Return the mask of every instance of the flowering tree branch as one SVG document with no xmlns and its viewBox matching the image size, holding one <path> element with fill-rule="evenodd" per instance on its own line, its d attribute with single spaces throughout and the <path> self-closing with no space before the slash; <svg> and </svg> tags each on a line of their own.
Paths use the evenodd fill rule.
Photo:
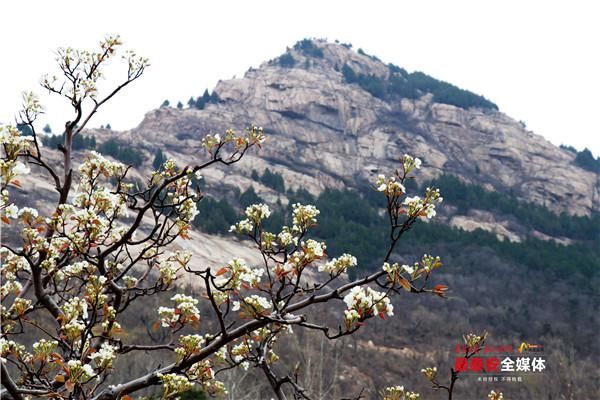
<svg viewBox="0 0 600 400">
<path fill-rule="evenodd" d="M 106 95 L 99 95 L 96 84 L 107 61 L 115 55 L 121 43 L 117 36 L 103 40 L 97 53 L 62 48 L 58 54 L 62 78 L 44 78 L 42 87 L 69 100 L 75 116 L 66 123 L 61 175 L 45 159 L 33 124 L 42 109 L 35 96 L 26 94 L 23 120 L 32 127 L 33 137 L 22 136 L 16 128 L 3 125 L 0 136 L 2 142 L 0 215 L 4 224 L 18 225 L 23 243 L 2 243 L 1 329 L 2 385 L 1 397 L 24 398 L 28 395 L 45 395 L 63 399 L 82 398 L 100 400 L 125 399 L 142 389 L 161 384 L 163 399 L 172 398 L 196 385 L 213 396 L 227 392 L 217 375 L 229 369 L 255 367 L 263 372 L 278 398 L 311 399 L 310 389 L 299 384 L 297 373 L 282 372 L 275 352 L 279 338 L 298 329 L 317 330 L 331 340 L 356 333 L 371 318 L 393 316 L 392 297 L 403 292 L 418 294 L 429 293 L 444 297 L 447 287 L 443 285 L 430 287 L 430 276 L 442 265 L 439 257 L 425 255 L 411 266 L 393 262 L 397 242 L 417 221 L 434 217 L 441 198 L 438 190 L 428 188 L 423 197 L 406 195 L 405 183 L 420 167 L 421 161 L 406 154 L 400 158 L 400 166 L 393 176 L 378 176 L 373 187 L 386 198 L 390 242 L 379 270 L 351 282 L 346 273 L 358 265 L 358 260 L 350 254 L 327 260 L 327 245 L 310 237 L 310 230 L 316 225 L 319 212 L 313 205 L 293 204 L 290 223 L 273 233 L 263 227 L 272 210 L 265 204 L 254 204 L 245 209 L 245 218 L 231 227 L 231 231 L 250 240 L 261 255 L 261 265 L 249 265 L 238 257 L 219 267 L 198 267 L 189 252 L 172 250 L 175 242 L 190 239 L 189 232 L 203 194 L 192 183 L 202 171 L 217 164 L 230 165 L 240 161 L 249 150 L 266 142 L 262 128 L 252 127 L 241 133 L 228 130 L 222 135 L 209 133 L 200 141 L 208 160 L 182 167 L 169 159 L 142 184 L 129 177 L 130 168 L 92 151 L 76 169 L 72 166 L 73 137 L 82 131 L 101 106 L 142 75 L 149 61 L 127 52 L 127 78 Z M 206 304 L 207 315 L 200 315 L 197 298 L 181 293 L 173 294 L 169 303 L 156 308 L 154 326 L 148 332 L 153 344 L 143 343 L 134 337 L 120 336 L 132 318 L 132 303 L 176 288 L 176 281 L 184 274 L 197 276 Z M 29 164 L 36 165 L 52 179 L 59 195 L 53 212 L 45 216 L 12 200 L 11 191 L 21 186 L 18 176 L 30 173 Z M 119 368 L 119 359 L 125 354 L 141 351 L 160 354 L 167 364 L 136 378 Z M 315 318 L 313 310 L 322 303 L 341 304 L 339 322 L 332 328 Z M 39 338 L 30 349 L 19 341 L 20 334 Z"/>
</svg>

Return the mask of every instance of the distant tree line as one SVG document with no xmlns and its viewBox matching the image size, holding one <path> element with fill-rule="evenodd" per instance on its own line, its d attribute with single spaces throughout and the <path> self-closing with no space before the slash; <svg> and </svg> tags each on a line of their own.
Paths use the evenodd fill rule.
<svg viewBox="0 0 600 400">
<path fill-rule="evenodd" d="M 600 256 L 600 238 L 598 232 L 598 215 L 591 217 L 570 217 L 574 220 L 573 225 L 584 227 L 584 232 L 576 233 L 575 238 L 582 239 L 581 243 L 569 246 L 563 246 L 550 241 L 528 238 L 520 243 L 498 240 L 495 234 L 480 230 L 468 232 L 437 223 L 424 223 L 401 241 L 399 253 L 411 251 L 413 247 L 420 243 L 426 246 L 439 245 L 449 248 L 464 248 L 475 243 L 479 246 L 491 248 L 503 258 L 534 269 L 551 271 L 565 277 L 575 271 L 591 276 L 599 274 Z M 377 212 L 386 205 L 380 204 L 381 200 L 372 189 L 366 189 L 370 191 L 361 193 L 354 191 L 326 190 L 313 201 L 323 214 L 318 227 L 318 236 L 329 243 L 328 254 L 333 257 L 339 256 L 341 251 L 350 251 L 365 265 L 377 268 L 376 262 L 381 255 L 382 245 L 387 238 L 381 227 L 386 225 L 385 218 Z M 441 190 L 446 201 L 453 205 L 457 204 L 455 196 L 447 197 L 445 191 Z M 574 229 L 568 224 L 564 232 L 575 233 Z M 299 198 L 311 197 L 309 193 L 300 193 Z M 566 221 L 569 217 L 563 214 L 559 219 Z M 558 217 L 546 209 L 547 215 Z M 297 200 L 291 196 L 291 204 Z"/>
<path fill-rule="evenodd" d="M 473 107 L 485 109 L 498 110 L 498 106 L 484 97 L 458 87 L 449 83 L 434 78 L 418 71 L 408 73 L 403 69 L 392 64 L 387 65 L 390 71 L 390 78 L 386 79 L 371 75 L 357 73 L 346 63 L 342 68 L 343 79 L 348 83 L 355 83 L 375 97 L 385 100 L 401 97 L 415 99 L 419 98 L 426 93 L 433 94 L 434 101 L 467 109 Z"/>
<path fill-rule="evenodd" d="M 534 269 L 547 271 L 565 277 L 575 272 L 591 275 L 599 273 L 597 266 L 600 265 L 600 234 L 597 228 L 600 224 L 600 213 L 587 217 L 576 217 L 565 214 L 557 215 L 542 206 L 520 202 L 508 195 L 496 192 L 489 192 L 476 185 L 466 184 L 451 176 L 443 176 L 435 180 L 424 183 L 420 189 L 416 184 L 408 185 L 411 193 L 423 191 L 426 185 L 439 186 L 446 202 L 464 211 L 475 208 L 513 216 L 528 227 L 550 235 L 567 237 L 582 241 L 574 245 L 564 246 L 530 237 L 520 243 L 498 240 L 495 234 L 481 230 L 469 232 L 436 223 L 425 223 L 401 241 L 399 251 L 409 253 L 418 245 L 428 246 L 433 245 L 448 249 L 460 249 L 474 245 L 493 249 L 502 258 Z M 381 267 L 376 265 L 387 238 L 383 228 L 387 221 L 379 212 L 385 205 L 376 191 L 366 185 L 360 190 L 326 190 L 316 197 L 303 189 L 286 192 L 290 205 L 298 202 L 314 204 L 321 212 L 319 223 L 314 235 L 328 243 L 327 253 L 331 257 L 337 257 L 343 252 L 349 252 L 357 257 L 362 268 L 352 274 L 365 274 L 369 269 Z M 204 198 L 199 205 L 201 211 L 194 223 L 208 233 L 226 233 L 230 225 L 237 220 L 247 205 L 264 201 L 251 186 L 232 203 Z M 267 221 L 267 229 L 275 231 L 288 222 L 291 206 L 285 207 L 279 204 L 273 208 L 273 214 Z M 260 178 L 257 173 L 253 176 Z"/>
<path fill-rule="evenodd" d="M 282 67 L 287 68 L 293 68 L 297 61 L 290 53 L 286 53 L 277 58 L 277 64 Z"/>
<path fill-rule="evenodd" d="M 429 186 L 438 187 L 443 194 L 444 200 L 462 210 L 479 209 L 489 211 L 498 214 L 515 216 L 519 223 L 529 228 L 556 237 L 566 237 L 578 240 L 590 241 L 597 240 L 600 235 L 600 213 L 594 213 L 588 217 L 570 215 L 564 212 L 558 215 L 541 205 L 520 201 L 512 196 L 495 191 L 487 191 L 478 185 L 464 183 L 454 176 L 450 175 L 443 175 L 438 178 L 425 183 L 422 188 Z"/>
<path fill-rule="evenodd" d="M 187 103 L 189 108 L 204 109 L 207 104 L 214 104 L 218 103 L 219 99 L 218 95 L 214 90 L 211 94 L 206 88 L 202 95 L 203 96 L 199 96 L 195 99 L 191 96 Z"/>
<path fill-rule="evenodd" d="M 584 148 L 584 150 L 580 151 L 573 147 L 573 146 L 561 144 L 559 147 L 572 153 L 576 155 L 575 164 L 582 168 L 593 172 L 600 173 L 600 157 L 595 158 L 592 153 L 588 148 Z"/>
<path fill-rule="evenodd" d="M 576 153 L 575 164 L 582 168 L 593 172 L 600 173 L 600 158 L 595 158 L 592 153 L 587 147 L 585 149 Z"/>
<path fill-rule="evenodd" d="M 144 161 L 144 156 L 142 152 L 136 149 L 129 144 L 125 143 L 113 138 L 111 138 L 100 145 L 98 149 L 101 154 L 109 155 L 126 164 L 136 167 L 141 166 Z"/>
<path fill-rule="evenodd" d="M 262 183 L 266 186 L 271 188 L 281 193 L 285 193 L 285 184 L 282 175 L 276 172 L 271 172 L 268 168 L 264 170 L 263 175 L 259 175 L 257 171 L 253 170 L 251 174 L 252 179 L 258 182 Z"/>
<path fill-rule="evenodd" d="M 322 49 L 314 44 L 313 40 L 308 39 L 304 39 L 299 41 L 294 45 L 294 49 L 300 52 L 308 57 L 320 58 L 324 58 L 324 54 Z"/>
<path fill-rule="evenodd" d="M 314 44 L 313 40 L 307 39 L 303 39 L 295 44 L 293 48 L 302 54 L 307 57 L 318 58 L 323 58 L 324 54 L 322 49 Z M 285 68 L 292 68 L 297 64 L 298 60 L 296 60 L 290 52 L 286 52 L 274 60 L 275 64 Z M 307 59 L 304 65 L 307 69 L 310 65 L 310 64 Z M 273 61 L 272 60 L 268 62 L 272 65 Z"/>
<path fill-rule="evenodd" d="M 97 145 L 95 137 L 92 135 L 87 135 L 79 134 L 73 137 L 73 150 L 96 149 L 96 145 Z M 50 148 L 56 149 L 59 145 L 63 145 L 64 141 L 64 134 L 60 135 L 48 135 L 42 136 L 42 143 L 46 146 Z"/>
<path fill-rule="evenodd" d="M 198 204 L 198 209 L 199 213 L 193 223 L 197 227 L 206 232 L 212 234 L 226 234 L 228 231 L 230 226 L 238 220 L 240 214 L 231 206 L 229 202 L 223 199 L 219 200 L 216 200 L 210 197 L 204 197 Z"/>
<path fill-rule="evenodd" d="M 206 88 L 202 95 L 195 98 L 192 95 L 187 102 L 187 106 L 192 109 L 204 109 L 207 104 L 214 104 L 218 103 L 220 99 L 215 90 L 211 94 Z M 171 105 L 170 101 L 166 99 L 163 102 L 160 107 L 163 108 L 170 107 Z M 176 105 L 176 109 L 183 109 L 184 105 L 182 101 L 178 101 Z"/>
</svg>

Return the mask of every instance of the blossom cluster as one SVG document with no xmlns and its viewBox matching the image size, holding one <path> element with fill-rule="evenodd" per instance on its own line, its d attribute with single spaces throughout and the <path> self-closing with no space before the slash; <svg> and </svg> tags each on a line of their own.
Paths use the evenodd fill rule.
<svg viewBox="0 0 600 400">
<path fill-rule="evenodd" d="M 17 273 L 20 271 L 29 271 L 30 269 L 29 265 L 25 257 L 15 254 L 7 249 L 5 246 L 0 249 L 0 259 L 2 263 L 2 276 L 0 290 L 0 297 L 4 298 L 11 293 L 18 294 L 22 289 L 22 284 L 17 279 Z"/>
<path fill-rule="evenodd" d="M 90 355 L 89 358 L 94 361 L 99 369 L 103 369 L 112 368 L 113 362 L 116 357 L 116 352 L 118 348 L 114 346 L 107 343 L 103 343 L 99 350 Z"/>
<path fill-rule="evenodd" d="M 393 316 L 393 307 L 388 296 L 385 293 L 376 291 L 368 287 L 361 287 L 357 286 L 352 288 L 343 300 L 346 304 L 347 308 L 344 313 L 346 326 L 349 328 L 356 322 L 358 322 L 366 317 L 374 315 L 378 315 L 383 318 L 386 313 L 389 316 Z"/>
<path fill-rule="evenodd" d="M 487 337 L 487 332 L 482 333 L 484 334 L 479 335 L 472 333 L 471 333 L 464 335 L 463 339 L 469 351 L 474 351 L 480 347 L 484 344 Z"/>
<path fill-rule="evenodd" d="M 101 305 L 105 303 L 108 298 L 108 296 L 104 293 L 108 279 L 107 277 L 103 276 L 92 275 L 88 277 L 88 282 L 85 287 L 86 298 L 91 304 L 96 305 Z"/>
<path fill-rule="evenodd" d="M 179 251 L 163 256 L 157 262 L 161 283 L 168 287 L 177 279 L 177 275 L 179 271 L 187 266 L 190 261 L 192 256 L 191 252 L 178 250 Z M 128 278 L 129 283 L 126 285 L 135 285 L 138 281 L 134 278 Z M 147 258 L 151 258 L 153 255 L 151 249 L 147 254 Z"/>
<path fill-rule="evenodd" d="M 492 389 L 488 395 L 488 399 L 491 400 L 502 400 L 504 399 L 503 394 L 502 392 L 497 392 L 493 390 Z"/>
<path fill-rule="evenodd" d="M 424 254 L 421 260 L 416 262 L 412 266 L 408 265 L 399 266 L 396 262 L 392 266 L 388 263 L 384 263 L 383 270 L 387 272 L 391 282 L 395 276 L 397 279 L 398 274 L 404 271 L 409 275 L 412 280 L 416 279 L 423 275 L 427 275 L 443 265 L 439 256 L 433 256 L 426 254 Z"/>
<path fill-rule="evenodd" d="M 375 182 L 375 189 L 385 194 L 388 199 L 388 206 L 393 206 L 391 210 L 394 212 L 394 217 L 397 218 L 399 214 L 406 214 L 411 218 L 424 217 L 430 219 L 436 215 L 436 205 L 442 202 L 443 200 L 438 189 L 428 187 L 423 198 L 419 196 L 406 197 L 400 204 L 400 198 L 406 194 L 406 189 L 404 185 L 406 179 L 413 179 L 407 175 L 414 169 L 419 169 L 421 165 L 421 160 L 406 154 L 401 159 L 403 167 L 403 171 L 396 171 L 396 176 L 387 177 L 383 174 L 379 174 Z"/>
<path fill-rule="evenodd" d="M 437 374 L 437 368 L 435 367 L 426 367 L 428 368 L 421 369 L 421 371 L 425 376 L 428 380 L 433 381 L 435 378 Z"/>
<path fill-rule="evenodd" d="M 276 246 L 281 249 L 291 245 L 297 246 L 298 242 L 298 238 L 306 229 L 316 225 L 316 217 L 319 213 L 315 206 L 309 205 L 293 204 L 292 220 L 293 224 L 291 228 L 287 226 L 282 227 L 281 232 L 276 235 L 269 232 L 262 232 L 262 244 L 264 249 L 276 250 Z M 255 228 L 262 224 L 263 220 L 271 215 L 271 210 L 266 204 L 254 204 L 247 207 L 245 211 L 246 218 L 238 222 L 230 227 L 229 231 L 240 234 L 251 234 Z"/>
<path fill-rule="evenodd" d="M 172 373 L 170 374 L 163 374 L 159 373 L 157 375 L 161 382 L 163 386 L 163 399 L 168 399 L 173 397 L 178 394 L 189 390 L 193 388 L 194 384 L 185 376 Z"/>
<path fill-rule="evenodd" d="M 110 335 L 115 332 L 122 330 L 120 324 L 116 321 L 116 317 L 117 313 L 113 306 L 107 306 L 104 313 L 102 317 L 103 321 L 101 324 L 103 330 L 106 335 Z"/>
<path fill-rule="evenodd" d="M 255 224 L 259 224 L 264 219 L 270 216 L 271 212 L 268 206 L 264 204 L 254 204 L 247 207 L 245 211 L 245 214 L 249 220 L 250 220 Z"/>
<path fill-rule="evenodd" d="M 1 358 L 4 358 L 11 354 L 24 361 L 27 361 L 31 359 L 31 354 L 26 351 L 25 346 L 16 342 L 12 340 L 8 340 L 4 338 L 0 338 L 0 358 L 0 362 L 5 362 Z"/>
<path fill-rule="evenodd" d="M 407 154 L 404 154 L 401 160 L 405 174 L 407 174 L 413 169 L 420 169 L 422 162 L 420 159 Z"/>
<path fill-rule="evenodd" d="M 292 215 L 293 231 L 302 231 L 306 229 L 316 225 L 317 221 L 316 217 L 321 213 L 315 206 L 311 205 L 304 205 L 297 203 L 292 205 Z"/>
<path fill-rule="evenodd" d="M 84 260 L 85 261 L 78 261 L 63 267 L 62 269 L 56 272 L 55 277 L 59 280 L 63 280 L 64 278 L 79 277 L 83 277 L 90 274 L 94 273 L 96 269 L 94 265 Z"/>
<path fill-rule="evenodd" d="M 13 311 L 17 313 L 16 314 L 20 316 L 24 315 L 27 311 L 33 308 L 31 299 L 19 298 L 21 297 L 16 297 L 13 302 L 13 304 L 9 310 L 9 312 Z"/>
<path fill-rule="evenodd" d="M 376 185 L 377 191 L 381 192 L 390 197 L 398 197 L 404 194 L 406 190 L 403 184 L 398 181 L 396 177 L 392 176 L 387 178 L 384 174 L 379 174 L 376 181 Z"/>
<path fill-rule="evenodd" d="M 264 313 L 272 308 L 271 302 L 266 298 L 256 294 L 251 295 L 240 299 L 242 301 L 235 301 L 231 310 L 236 311 L 242 309 L 247 314 L 255 316 L 264 314 Z"/>
<path fill-rule="evenodd" d="M 22 110 L 26 117 L 28 117 L 27 119 L 31 120 L 35 119 L 35 117 L 44 112 L 44 108 L 38 97 L 35 93 L 30 91 L 22 92 L 22 99 L 23 101 L 22 106 Z"/>
<path fill-rule="evenodd" d="M 131 186 L 121 183 L 118 191 L 109 190 L 110 179 L 116 178 L 120 179 L 126 171 L 126 167 L 122 163 L 109 161 L 101 155 L 92 151 L 79 168 L 80 176 L 78 191 L 75 195 L 72 204 L 61 204 L 53 215 L 44 221 L 58 234 L 50 240 L 58 240 L 60 247 L 51 258 L 55 258 L 56 254 L 69 248 L 81 253 L 86 252 L 88 248 L 100 245 L 109 245 L 121 239 L 125 231 L 124 227 L 116 223 L 115 219 L 128 214 L 125 191 Z M 60 280 L 64 277 L 64 272 L 56 277 Z M 33 242 L 36 236 L 32 235 L 28 242 Z"/>
<path fill-rule="evenodd" d="M 62 319 L 61 317 L 62 328 L 68 340 L 72 342 L 78 341 L 86 327 L 88 316 L 88 304 L 86 300 L 78 297 L 73 297 L 65 302 L 61 307 L 63 314 Z"/>
<path fill-rule="evenodd" d="M 86 208 L 98 214 L 103 213 L 108 219 L 121 216 L 127 216 L 128 212 L 126 204 L 126 197 L 122 194 L 115 194 L 105 187 L 100 187 L 90 193 L 80 191 L 75 197 L 73 201 L 74 206 L 82 208 Z"/>
<path fill-rule="evenodd" d="M 49 357 L 55 350 L 58 345 L 58 341 L 52 340 L 40 339 L 39 341 L 34 343 L 32 347 L 33 347 L 33 353 L 36 359 L 45 362 Z"/>
<path fill-rule="evenodd" d="M 180 345 L 181 346 L 175 349 L 178 359 L 182 359 L 191 355 L 199 351 L 202 347 L 206 341 L 205 338 L 200 335 L 196 334 L 192 334 L 188 335 L 181 335 L 178 340 Z"/>
<path fill-rule="evenodd" d="M 334 258 L 328 262 L 318 267 L 319 272 L 326 272 L 333 275 L 342 273 L 346 271 L 349 267 L 355 267 L 357 264 L 357 258 L 347 253 L 343 253 L 339 258 Z"/>
<path fill-rule="evenodd" d="M 16 159 L 21 155 L 25 154 L 33 148 L 33 136 L 23 136 L 17 128 L 11 125 L 0 125 L 0 144 L 3 148 L 6 156 L 0 159 L 0 173 L 1 189 L 5 190 L 6 185 L 13 181 L 14 178 L 19 175 L 25 175 L 30 172 L 30 168 L 26 164 Z M 3 192 L 1 197 L 0 208 L 8 207 L 8 192 Z"/>
<path fill-rule="evenodd" d="M 406 197 L 403 203 L 406 207 L 407 213 L 410 217 L 425 217 L 429 219 L 433 218 L 436 214 L 436 203 L 440 203 L 443 199 L 439 195 L 439 189 L 433 189 L 427 188 L 427 193 L 425 198 L 421 198 L 418 196 Z"/>
<path fill-rule="evenodd" d="M 196 306 L 198 304 L 198 300 L 186 295 L 181 294 L 177 294 L 170 299 L 176 303 L 175 308 L 163 307 L 159 307 L 158 311 L 160 322 L 163 327 L 174 327 L 179 323 L 184 324 L 188 322 L 198 322 L 200 317 L 199 312 Z"/>
<path fill-rule="evenodd" d="M 217 272 L 217 277 L 214 282 L 214 289 L 213 294 L 215 301 L 219 304 L 226 302 L 229 298 L 230 292 L 237 292 L 241 287 L 249 288 L 258 286 L 265 271 L 263 268 L 253 268 L 247 265 L 246 261 L 240 258 L 233 258 L 229 263 Z"/>
<path fill-rule="evenodd" d="M 303 205 L 298 203 L 292 205 L 292 227 L 283 226 L 281 232 L 276 234 L 260 230 L 260 245 L 263 250 L 275 252 L 285 249 L 291 245 L 299 247 L 293 251 L 287 261 L 276 266 L 275 271 L 279 276 L 283 276 L 292 271 L 299 272 L 307 265 L 324 257 L 326 248 L 325 243 L 309 239 L 299 243 L 300 239 L 307 229 L 316 225 L 319 211 L 314 205 Z M 231 226 L 230 232 L 253 235 L 256 229 L 262 224 L 262 220 L 270 216 L 271 211 L 266 204 L 255 204 L 247 207 L 245 211 L 246 218 Z M 344 257 L 336 264 L 338 268 L 353 266 L 351 258 Z"/>
<path fill-rule="evenodd" d="M 100 43 L 100 51 L 80 50 L 68 47 L 58 49 L 56 59 L 61 71 L 69 71 L 69 75 L 76 78 L 61 82 L 57 76 L 44 76 L 41 81 L 41 85 L 48 90 L 64 95 L 75 102 L 86 97 L 94 99 L 98 97 L 97 81 L 103 77 L 103 69 L 99 66 L 114 56 L 117 52 L 118 47 L 123 44 L 118 35 L 108 37 Z M 148 58 L 138 56 L 134 51 L 126 51 L 122 57 L 128 65 L 127 74 L 127 80 L 135 80 L 149 64 Z"/>
<path fill-rule="evenodd" d="M 80 384 L 87 383 L 91 378 L 95 376 L 94 369 L 88 364 L 84 364 L 79 360 L 69 360 L 67 363 L 67 368 L 69 375 L 69 381 L 74 384 Z"/>
<path fill-rule="evenodd" d="M 300 243 L 300 248 L 290 255 L 289 259 L 283 265 L 279 266 L 276 272 L 280 272 L 285 275 L 290 272 L 298 273 L 311 263 L 324 257 L 325 255 L 326 246 L 324 242 L 318 242 L 312 239 L 309 239 Z"/>
<path fill-rule="evenodd" d="M 156 187 L 165 184 L 160 200 L 163 206 L 171 206 L 176 213 L 175 223 L 179 229 L 179 234 L 186 238 L 190 225 L 199 213 L 197 207 L 197 203 L 200 199 L 197 193 L 191 188 L 192 178 L 200 176 L 199 171 L 193 168 L 181 170 L 173 159 L 167 159 L 158 170 L 153 172 L 150 181 L 151 186 Z"/>
<path fill-rule="evenodd" d="M 210 154 L 215 155 L 222 146 L 229 143 L 233 144 L 235 153 L 240 153 L 250 146 L 256 145 L 260 146 L 265 140 L 265 136 L 262 127 L 252 126 L 251 128 L 247 128 L 245 135 L 236 134 L 232 129 L 226 130 L 225 134 L 222 138 L 220 134 L 209 134 L 204 137 L 201 142 L 202 145 Z"/>
<path fill-rule="evenodd" d="M 126 169 L 125 165 L 119 162 L 110 161 L 96 151 L 90 151 L 89 155 L 79 167 L 80 179 L 80 191 L 87 191 L 94 186 L 97 179 L 101 177 L 105 178 L 118 177 L 123 175 Z"/>
<path fill-rule="evenodd" d="M 397 282 L 401 276 L 401 273 L 405 272 L 410 275 L 414 278 L 414 272 L 417 269 L 408 265 L 400 265 L 396 263 L 391 264 L 387 262 L 385 262 L 382 267 L 382 270 L 386 272 L 388 276 L 389 281 L 393 282 Z"/>
<path fill-rule="evenodd" d="M 215 379 L 215 374 L 210 360 L 205 360 L 193 364 L 186 374 L 190 379 L 201 384 L 203 391 L 213 397 L 221 396 L 225 396 L 227 393 L 224 383 Z"/>
<path fill-rule="evenodd" d="M 246 219 L 242 220 L 235 224 L 230 227 L 230 232 L 233 232 L 241 234 L 247 234 L 252 232 L 255 226 L 261 225 L 263 219 L 268 218 L 271 214 L 270 208 L 266 205 L 261 203 L 262 204 L 254 204 L 247 207 L 245 211 Z"/>
<path fill-rule="evenodd" d="M 403 386 L 394 386 L 392 387 L 388 387 L 384 389 L 381 393 L 382 397 L 382 400 L 418 400 L 421 398 L 418 393 L 405 390 Z"/>
<path fill-rule="evenodd" d="M 235 363 L 239 363 L 246 371 L 248 369 L 249 365 L 247 361 L 244 361 L 246 357 L 250 354 L 252 349 L 257 345 L 252 339 L 245 337 L 241 342 L 234 345 L 229 352 L 231 357 Z"/>
</svg>

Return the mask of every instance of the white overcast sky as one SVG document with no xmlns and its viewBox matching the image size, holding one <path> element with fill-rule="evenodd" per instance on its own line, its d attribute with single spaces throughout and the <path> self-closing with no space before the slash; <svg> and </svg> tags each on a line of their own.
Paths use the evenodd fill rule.
<svg viewBox="0 0 600 400">
<path fill-rule="evenodd" d="M 594 1 L 408 1 L 187 1 L 82 1 L 20 1 L 3 1 L 0 7 L 0 44 L 2 52 L 0 75 L 0 122 L 11 122 L 20 104 L 20 92 L 33 89 L 42 94 L 38 84 L 40 75 L 53 70 L 54 50 L 60 46 L 92 48 L 108 33 L 119 33 L 127 46 L 149 57 L 152 64 L 143 78 L 105 108 L 93 121 L 92 126 L 110 123 L 114 129 L 131 129 L 142 120 L 144 113 L 159 106 L 164 99 L 186 102 L 189 97 L 201 95 L 205 88 L 213 88 L 218 80 L 241 76 L 250 67 L 277 56 L 298 40 L 307 37 L 338 39 L 409 70 L 419 70 L 485 96 L 499 105 L 501 111 L 527 124 L 528 128 L 557 144 L 568 144 L 580 149 L 587 147 L 600 156 L 600 66 L 599 43 L 600 37 L 599 8 Z M 46 119 L 56 132 L 68 117 L 67 110 L 41 96 L 48 106 Z"/>
</svg>

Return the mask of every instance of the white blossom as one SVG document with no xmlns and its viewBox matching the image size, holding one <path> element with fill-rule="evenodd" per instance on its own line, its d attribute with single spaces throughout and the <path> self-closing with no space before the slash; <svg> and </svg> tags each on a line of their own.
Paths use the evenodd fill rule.
<svg viewBox="0 0 600 400">
<path fill-rule="evenodd" d="M 271 309 L 272 306 L 270 301 L 265 297 L 254 294 L 243 299 L 243 305 L 245 309 L 253 314 L 260 314 L 267 310 Z"/>
<path fill-rule="evenodd" d="M 298 241 L 298 238 L 294 235 L 292 233 L 289 228 L 290 227 L 284 227 L 282 231 L 277 236 L 277 238 L 281 247 L 285 247 L 291 245 L 297 245 Z"/>
<path fill-rule="evenodd" d="M 397 180 L 396 177 L 392 177 L 386 178 L 384 174 L 380 174 L 377 178 L 375 185 L 378 191 L 383 193 L 387 196 L 394 197 L 400 196 L 406 192 L 404 185 Z"/>
<path fill-rule="evenodd" d="M 175 313 L 175 309 L 174 308 L 164 307 L 162 306 L 158 308 L 158 313 L 162 327 L 168 327 L 178 322 L 179 318 L 179 316 Z"/>
<path fill-rule="evenodd" d="M 107 343 L 103 343 L 99 350 L 90 355 L 89 358 L 95 362 L 98 368 L 104 369 L 108 368 L 112 368 L 113 362 L 116 356 L 116 352 L 118 348 Z"/>
<path fill-rule="evenodd" d="M 193 383 L 189 381 L 187 377 L 183 375 L 173 374 L 164 374 L 158 373 L 157 375 L 162 383 L 164 391 L 163 398 L 169 398 L 176 394 L 184 392 L 189 390 L 193 388 Z"/>
<path fill-rule="evenodd" d="M 14 174 L 19 175 L 26 175 L 30 173 L 30 169 L 29 166 L 21 162 L 16 162 L 13 168 L 13 170 Z"/>
<path fill-rule="evenodd" d="M 350 267 L 355 267 L 357 264 L 357 260 L 355 256 L 345 253 L 338 258 L 334 258 L 328 262 L 320 266 L 319 266 L 318 270 L 322 272 L 326 272 L 331 274 L 335 274 L 344 272 Z"/>
<path fill-rule="evenodd" d="M 8 218 L 16 218 L 18 215 L 19 210 L 17 206 L 14 204 L 12 204 L 8 206 L 3 210 Z"/>
<path fill-rule="evenodd" d="M 420 169 L 422 163 L 420 159 L 407 154 L 405 154 L 401 159 L 403 166 L 405 174 L 408 174 L 412 169 L 417 168 L 415 169 Z"/>
<path fill-rule="evenodd" d="M 45 358 L 49 356 L 54 350 L 58 346 L 58 342 L 53 340 L 51 341 L 45 339 L 41 339 L 34 343 L 32 347 L 35 355 L 41 357 Z"/>
<path fill-rule="evenodd" d="M 271 214 L 270 208 L 265 204 L 255 204 L 251 205 L 246 208 L 245 213 L 246 217 L 255 224 L 259 224 L 263 219 L 268 218 Z"/>
<path fill-rule="evenodd" d="M 38 217 L 39 215 L 38 211 L 36 209 L 28 207 L 23 207 L 23 208 L 19 210 L 18 215 L 19 218 L 29 218 L 34 219 Z"/>
<path fill-rule="evenodd" d="M 80 360 L 69 360 L 67 363 L 67 367 L 69 371 L 69 380 L 73 383 L 85 383 L 95 375 L 94 369 L 88 364 L 82 364 Z"/>
<path fill-rule="evenodd" d="M 386 314 L 389 316 L 393 316 L 393 306 L 385 293 L 376 291 L 368 287 L 361 287 L 357 286 L 352 288 L 343 300 L 346 304 L 348 310 L 355 310 L 360 317 L 367 317 L 373 315 L 381 315 Z M 348 316 L 356 315 L 353 313 L 345 313 L 346 320 L 348 323 Z"/>
<path fill-rule="evenodd" d="M 229 232 L 232 232 L 240 234 L 246 234 L 251 232 L 254 228 L 254 226 L 252 222 L 248 219 L 243 219 L 230 227 Z"/>
<path fill-rule="evenodd" d="M 493 390 L 492 389 L 488 395 L 488 399 L 491 400 L 502 400 L 504 399 L 503 394 L 502 392 L 497 392 Z"/>
<path fill-rule="evenodd" d="M 292 213 L 292 219 L 293 225 L 301 230 L 305 229 L 312 226 L 316 225 L 317 221 L 316 217 L 321 213 L 315 206 L 311 205 L 304 205 L 297 203 L 292 205 L 293 210 Z"/>
</svg>

